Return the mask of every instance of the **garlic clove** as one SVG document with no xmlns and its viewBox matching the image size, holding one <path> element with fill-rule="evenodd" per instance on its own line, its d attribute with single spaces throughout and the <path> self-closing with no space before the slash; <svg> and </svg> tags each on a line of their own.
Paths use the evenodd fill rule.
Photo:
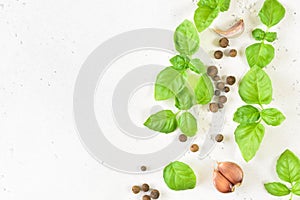
<svg viewBox="0 0 300 200">
<path fill-rule="evenodd" d="M 236 186 L 238 186 L 242 183 L 243 179 L 243 172 L 240 166 L 235 163 L 231 162 L 219 162 L 218 165 L 217 170 L 231 183 Z"/>
<path fill-rule="evenodd" d="M 218 170 L 214 170 L 213 179 L 213 183 L 215 187 L 219 192 L 224 193 L 229 193 L 234 191 L 234 186 L 221 174 Z"/>
<path fill-rule="evenodd" d="M 244 21 L 245 20 L 241 19 L 240 20 L 233 25 L 233 26 L 226 30 L 214 29 L 214 31 L 218 34 L 223 37 L 234 37 L 239 35 L 243 33 L 244 31 Z"/>
</svg>

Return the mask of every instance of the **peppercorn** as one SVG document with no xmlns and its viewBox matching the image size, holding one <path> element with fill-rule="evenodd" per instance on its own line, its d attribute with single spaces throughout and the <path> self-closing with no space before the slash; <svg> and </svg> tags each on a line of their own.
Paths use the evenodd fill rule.
<svg viewBox="0 0 300 200">
<path fill-rule="evenodd" d="M 223 56 L 223 52 L 219 50 L 218 50 L 214 52 L 214 57 L 217 59 L 221 59 Z"/>
<path fill-rule="evenodd" d="M 216 76 L 218 72 L 218 70 L 216 66 L 209 66 L 207 69 L 207 74 L 212 77 Z"/>
<path fill-rule="evenodd" d="M 227 86 L 225 86 L 223 90 L 225 93 L 228 93 L 230 90 L 231 89 Z"/>
<path fill-rule="evenodd" d="M 216 89 L 223 90 L 225 86 L 225 83 L 223 82 L 218 82 L 216 86 L 218 88 Z"/>
<path fill-rule="evenodd" d="M 186 142 L 187 140 L 187 136 L 183 134 L 180 134 L 179 137 L 179 141 L 182 142 Z"/>
<path fill-rule="evenodd" d="M 142 186 L 142 191 L 147 192 L 148 192 L 150 187 L 149 186 L 148 184 L 144 183 Z"/>
<path fill-rule="evenodd" d="M 157 190 L 155 189 L 151 191 L 150 196 L 152 199 L 158 199 L 160 195 L 160 192 Z"/>
<path fill-rule="evenodd" d="M 227 102 L 227 97 L 223 95 L 221 96 L 219 96 L 219 103 L 223 103 L 223 104 Z"/>
<path fill-rule="evenodd" d="M 218 108 L 220 109 L 224 108 L 224 104 L 220 103 L 218 103 Z"/>
<path fill-rule="evenodd" d="M 216 95 L 214 96 L 218 96 L 222 93 L 221 92 L 220 90 L 215 90 L 214 94 Z"/>
<path fill-rule="evenodd" d="M 147 169 L 147 167 L 146 166 L 142 166 L 140 167 L 141 171 L 146 171 Z"/>
<path fill-rule="evenodd" d="M 142 198 L 142 200 L 151 200 L 150 196 L 148 195 L 144 195 Z"/>
<path fill-rule="evenodd" d="M 209 106 L 210 111 L 214 113 L 216 113 L 218 111 L 218 107 L 217 103 L 210 103 Z"/>
<path fill-rule="evenodd" d="M 220 39 L 219 42 L 220 47 L 225 48 L 228 46 L 229 46 L 229 40 L 225 37 L 224 37 Z"/>
<path fill-rule="evenodd" d="M 229 56 L 232 57 L 236 57 L 237 53 L 237 50 L 235 49 L 231 49 L 229 52 Z"/>
<path fill-rule="evenodd" d="M 226 83 L 230 85 L 232 85 L 236 82 L 236 78 L 233 76 L 228 76 L 226 79 Z"/>
<path fill-rule="evenodd" d="M 215 136 L 215 140 L 218 142 L 222 142 L 224 138 L 225 137 L 221 134 L 218 134 Z"/>
<path fill-rule="evenodd" d="M 216 75 L 212 78 L 214 81 L 218 81 L 221 80 L 220 76 Z"/>
<path fill-rule="evenodd" d="M 197 152 L 199 150 L 199 146 L 196 144 L 192 144 L 190 148 L 191 151 L 193 152 Z"/>
<path fill-rule="evenodd" d="M 134 194 L 138 194 L 140 192 L 141 188 L 140 187 L 135 185 L 135 186 L 132 187 L 132 191 Z"/>
</svg>

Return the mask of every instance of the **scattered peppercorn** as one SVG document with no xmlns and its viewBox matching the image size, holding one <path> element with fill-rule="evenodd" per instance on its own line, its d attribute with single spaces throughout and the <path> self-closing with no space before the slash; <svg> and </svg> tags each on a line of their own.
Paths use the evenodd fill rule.
<svg viewBox="0 0 300 200">
<path fill-rule="evenodd" d="M 229 40 L 225 37 L 224 37 L 220 39 L 219 42 L 220 47 L 225 48 L 228 46 L 229 46 Z"/>
<path fill-rule="evenodd" d="M 186 142 L 187 140 L 187 136 L 183 134 L 180 134 L 179 137 L 179 141 L 182 142 Z"/>
<path fill-rule="evenodd" d="M 149 186 L 148 184 L 144 183 L 142 186 L 142 191 L 147 192 L 148 192 L 150 187 Z"/>
<path fill-rule="evenodd" d="M 209 66 L 207 69 L 207 74 L 212 77 L 216 76 L 218 72 L 218 70 L 216 66 Z"/>
<path fill-rule="evenodd" d="M 224 104 L 220 103 L 218 103 L 218 108 L 220 109 L 224 108 Z"/>
<path fill-rule="evenodd" d="M 199 146 L 196 144 L 192 144 L 190 148 L 191 151 L 193 152 L 197 152 L 199 150 Z"/>
<path fill-rule="evenodd" d="M 215 140 L 218 142 L 222 142 L 224 138 L 225 137 L 221 134 L 218 134 L 215 136 Z"/>
<path fill-rule="evenodd" d="M 132 187 L 132 191 L 134 194 L 138 194 L 140 192 L 141 188 L 140 187 L 135 185 L 135 186 Z"/>
<path fill-rule="evenodd" d="M 152 199 L 158 199 L 160 195 L 159 191 L 155 189 L 151 191 L 150 196 Z"/>
<path fill-rule="evenodd" d="M 231 89 L 227 86 L 225 86 L 223 90 L 225 93 L 228 93 L 230 90 Z"/>
<path fill-rule="evenodd" d="M 142 200 L 151 200 L 150 196 L 148 195 L 144 195 L 142 198 Z"/>
<path fill-rule="evenodd" d="M 142 166 L 140 167 L 141 171 L 146 171 L 147 169 L 147 167 L 146 166 Z"/>
<path fill-rule="evenodd" d="M 236 82 L 236 78 L 233 76 L 228 76 L 226 79 L 226 83 L 230 85 L 232 85 Z"/>
<path fill-rule="evenodd" d="M 235 49 L 231 49 L 229 52 L 229 56 L 232 57 L 236 57 L 237 53 L 237 50 Z"/>
<path fill-rule="evenodd" d="M 220 76 L 217 75 L 216 74 L 213 78 L 214 81 L 217 81 L 221 80 Z"/>
<path fill-rule="evenodd" d="M 219 50 L 218 50 L 214 52 L 214 57 L 217 59 L 221 59 L 223 56 L 223 52 Z"/>
<path fill-rule="evenodd" d="M 220 90 L 215 90 L 214 94 L 216 95 L 214 96 L 218 96 L 222 93 L 221 92 Z"/>
<path fill-rule="evenodd" d="M 214 113 L 216 113 L 218 110 L 218 104 L 216 103 L 210 103 L 209 106 L 210 111 Z"/>
<path fill-rule="evenodd" d="M 223 95 L 221 96 L 219 96 L 219 103 L 223 103 L 223 104 L 227 102 L 227 97 Z"/>
<path fill-rule="evenodd" d="M 223 82 L 218 82 L 216 86 L 218 88 L 216 89 L 223 90 L 225 86 L 225 83 Z"/>
</svg>

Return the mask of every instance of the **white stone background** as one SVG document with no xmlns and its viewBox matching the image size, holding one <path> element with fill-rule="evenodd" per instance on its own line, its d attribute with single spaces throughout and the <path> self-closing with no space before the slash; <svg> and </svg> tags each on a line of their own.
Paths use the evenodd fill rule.
<svg viewBox="0 0 300 200">
<path fill-rule="evenodd" d="M 255 158 L 248 164 L 243 161 L 234 141 L 233 134 L 236 124 L 231 120 L 234 110 L 242 104 L 235 87 L 227 105 L 226 123 L 224 131 L 225 141 L 216 147 L 209 158 L 202 161 L 186 159 L 198 174 L 198 184 L 194 190 L 175 192 L 168 189 L 162 179 L 162 171 L 141 176 L 119 173 L 102 166 L 90 156 L 82 146 L 75 130 L 72 109 L 72 97 L 75 81 L 82 64 L 90 53 L 100 44 L 113 36 L 126 31 L 147 27 L 173 30 L 185 18 L 191 19 L 197 3 L 190 0 L 177 0 L 173 1 L 159 0 L 146 1 L 142 0 L 116 0 L 112 1 L 102 0 L 75 1 L 65 0 L 0 0 L 0 198 L 4 200 L 45 199 L 86 199 L 90 200 L 141 199 L 131 193 L 130 189 L 133 184 L 149 183 L 153 187 L 159 189 L 162 194 L 161 199 L 206 199 L 233 200 L 288 199 L 288 197 L 277 198 L 267 194 L 263 187 L 263 183 L 269 181 L 278 181 L 275 171 L 276 158 L 288 147 L 300 157 L 300 135 L 298 130 L 300 117 L 300 96 L 299 39 L 298 35 L 300 10 L 297 1 L 280 0 L 286 8 L 286 16 L 282 22 L 272 30 L 278 31 L 278 39 L 274 44 L 276 51 L 276 57 L 266 70 L 273 80 L 274 92 L 274 100 L 271 105 L 282 110 L 288 119 L 279 127 L 268 127 L 261 147 Z M 239 57 L 233 59 L 225 58 L 218 62 L 222 69 L 221 74 L 232 74 L 240 78 L 247 68 L 243 51 L 245 47 L 254 42 L 250 34 L 252 29 L 260 25 L 257 13 L 263 2 L 262 0 L 232 1 L 230 11 L 221 14 L 211 27 L 227 28 L 235 20 L 241 18 L 245 19 L 246 31 L 241 37 L 231 40 L 231 46 L 239 50 Z M 216 192 L 212 184 L 212 160 L 232 160 L 240 164 L 245 172 L 245 182 L 235 193 L 226 195 Z M 201 46 L 209 53 L 218 48 L 216 44 L 218 37 L 210 29 L 201 34 Z"/>
</svg>

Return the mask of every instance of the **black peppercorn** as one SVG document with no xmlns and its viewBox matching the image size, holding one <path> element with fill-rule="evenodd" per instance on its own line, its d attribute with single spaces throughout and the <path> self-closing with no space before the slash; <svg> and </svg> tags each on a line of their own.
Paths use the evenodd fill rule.
<svg viewBox="0 0 300 200">
<path fill-rule="evenodd" d="M 212 77 L 216 76 L 218 72 L 218 70 L 216 66 L 209 66 L 207 69 L 207 74 Z"/>
<path fill-rule="evenodd" d="M 225 86 L 223 90 L 225 93 L 228 93 L 230 90 L 231 89 L 227 86 Z"/>
<path fill-rule="evenodd" d="M 187 140 L 187 136 L 183 134 L 180 134 L 179 137 L 179 141 L 182 142 L 186 142 Z"/>
<path fill-rule="evenodd" d="M 151 200 L 150 196 L 148 195 L 144 195 L 142 198 L 142 200 Z"/>
<path fill-rule="evenodd" d="M 216 89 L 223 90 L 225 86 L 225 83 L 223 82 L 218 82 L 216 86 L 218 88 Z"/>
<path fill-rule="evenodd" d="M 147 169 L 147 167 L 146 166 L 142 166 L 140 167 L 141 171 L 146 171 Z"/>
<path fill-rule="evenodd" d="M 217 59 L 221 59 L 223 56 L 223 52 L 219 50 L 218 50 L 214 52 L 214 57 Z"/>
<path fill-rule="evenodd" d="M 224 37 L 220 39 L 219 42 L 220 47 L 225 48 L 228 46 L 229 46 L 229 40 L 226 38 Z"/>
<path fill-rule="evenodd" d="M 152 199 L 158 199 L 160 195 L 159 191 L 155 189 L 151 191 L 150 196 Z"/>
<path fill-rule="evenodd" d="M 215 140 L 218 142 L 222 142 L 224 138 L 225 137 L 221 134 L 218 134 L 215 136 Z"/>
<path fill-rule="evenodd" d="M 232 48 L 229 52 L 229 56 L 232 57 L 236 57 L 237 53 L 237 50 L 233 49 Z"/>
<path fill-rule="evenodd" d="M 190 148 L 191 151 L 193 152 L 197 152 L 199 150 L 199 146 L 196 144 L 192 144 Z"/>
<path fill-rule="evenodd" d="M 222 93 L 221 92 L 220 90 L 215 90 L 214 94 L 216 95 L 214 96 L 218 96 Z"/>
<path fill-rule="evenodd" d="M 223 95 L 221 96 L 219 96 L 219 103 L 223 103 L 223 104 L 227 102 L 227 97 Z"/>
<path fill-rule="evenodd" d="M 220 76 L 216 75 L 212 78 L 214 81 L 218 81 L 221 80 Z"/>
<path fill-rule="evenodd" d="M 148 192 L 150 187 L 149 186 L 148 184 L 144 183 L 142 186 L 142 191 L 147 192 Z"/>
<path fill-rule="evenodd" d="M 226 79 L 226 83 L 230 85 L 232 85 L 236 82 L 236 78 L 233 76 L 228 76 Z"/>
<path fill-rule="evenodd" d="M 210 103 L 209 106 L 210 111 L 214 113 L 216 113 L 218 110 L 218 104 L 216 103 Z"/>
<path fill-rule="evenodd" d="M 140 187 L 135 185 L 135 186 L 132 187 L 132 191 L 134 194 L 138 194 L 140 192 L 141 188 Z"/>
</svg>

